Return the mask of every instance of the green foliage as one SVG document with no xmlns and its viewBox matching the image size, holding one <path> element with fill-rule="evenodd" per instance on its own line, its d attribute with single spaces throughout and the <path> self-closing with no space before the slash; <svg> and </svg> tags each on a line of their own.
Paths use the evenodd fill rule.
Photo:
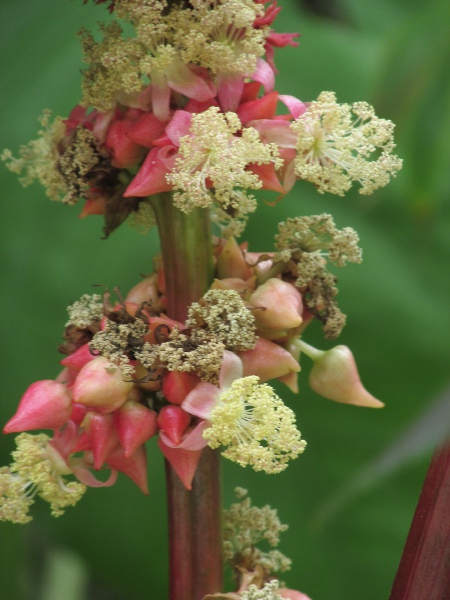
<svg viewBox="0 0 450 600">
<path fill-rule="evenodd" d="M 313 525 L 318 508 L 368 463 L 397 440 L 408 423 L 428 405 L 444 385 L 448 322 L 448 286 L 444 276 L 449 249 L 446 227 L 448 223 L 450 92 L 447 70 L 449 6 L 445 0 L 418 3 L 413 0 L 344 0 L 339 6 L 344 18 L 339 21 L 319 19 L 290 0 L 280 15 L 277 31 L 301 31 L 301 46 L 277 52 L 278 89 L 308 102 L 324 90 L 336 91 L 339 102 L 365 100 L 374 104 L 378 115 L 397 121 L 398 152 L 406 165 L 395 182 L 369 199 L 354 194 L 345 199 L 318 195 L 310 186 L 298 183 L 290 195 L 273 208 L 262 203 L 247 229 L 251 251 L 271 250 L 277 223 L 290 216 L 332 212 L 338 227 L 353 226 L 360 235 L 365 261 L 340 273 L 340 305 L 350 318 L 339 341 L 352 347 L 366 388 L 387 404 L 382 412 L 334 404 L 316 396 L 307 388 L 308 360 L 303 360 L 299 397 L 292 396 L 280 385 L 276 390 L 298 414 L 299 426 L 309 445 L 303 456 L 279 476 L 266 476 L 224 464 L 224 501 L 229 506 L 235 485 L 248 487 L 255 505 L 270 503 L 290 526 L 280 549 L 293 559 L 293 571 L 285 576 L 289 586 L 303 590 L 315 600 L 377 600 L 387 598 L 427 466 L 428 454 L 407 465 L 394 477 L 380 478 L 370 490 L 352 498 L 323 529 Z M 65 307 L 97 284 L 118 285 L 125 291 L 144 273 L 148 273 L 158 244 L 154 233 L 143 237 L 125 225 L 103 242 L 100 217 L 77 220 L 77 209 L 50 202 L 37 185 L 23 191 L 12 174 L 1 168 L 2 228 L 1 362 L 3 390 L 0 417 L 2 424 L 11 416 L 23 391 L 33 380 L 56 377 L 57 346 L 66 317 Z M 165 597 L 167 570 L 165 499 L 162 457 L 152 443 L 149 460 L 149 499 L 123 476 L 115 488 L 90 490 L 82 502 L 57 521 L 38 511 L 36 524 L 53 542 L 74 549 L 90 568 L 91 575 L 130 599 Z M 14 150 L 35 136 L 38 116 L 46 106 L 65 116 L 79 98 L 81 51 L 73 33 L 82 25 L 91 26 L 108 15 L 104 7 L 52 0 L 4 0 L 0 12 L 2 27 L 2 145 Z M 10 600 L 30 600 L 37 597 L 18 584 L 24 568 L 23 547 L 26 542 L 34 561 L 41 550 L 31 530 L 0 524 L 0 581 Z M 319 347 L 328 348 L 317 323 L 308 330 L 306 339 Z M 0 438 L 0 460 L 5 464 L 13 444 L 12 438 Z"/>
</svg>

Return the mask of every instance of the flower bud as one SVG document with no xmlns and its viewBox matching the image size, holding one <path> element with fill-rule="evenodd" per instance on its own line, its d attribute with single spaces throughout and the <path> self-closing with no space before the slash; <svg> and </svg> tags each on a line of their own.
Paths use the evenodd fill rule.
<svg viewBox="0 0 450 600">
<path fill-rule="evenodd" d="M 182 436 L 189 425 L 191 421 L 191 416 L 179 406 L 164 406 L 158 414 L 157 421 L 158 425 L 171 442 L 178 446 L 181 442 Z"/>
<path fill-rule="evenodd" d="M 230 237 L 227 241 L 217 261 L 217 271 L 219 279 L 232 278 L 237 278 L 245 280 L 252 276 L 252 272 L 245 260 L 241 249 L 234 238 Z"/>
<path fill-rule="evenodd" d="M 312 389 L 317 393 L 333 401 L 361 406 L 376 408 L 380 408 L 385 405 L 369 393 L 361 383 L 353 355 L 350 349 L 347 346 L 339 345 L 330 350 L 319 354 L 313 360 L 315 361 L 310 373 L 309 382 Z"/>
<path fill-rule="evenodd" d="M 162 390 L 165 397 L 171 404 L 181 405 L 186 397 L 196 386 L 200 381 L 197 375 L 192 373 L 176 371 L 168 371 L 163 378 Z"/>
<path fill-rule="evenodd" d="M 279 279 L 271 278 L 265 283 L 257 288 L 250 298 L 250 303 L 255 306 L 260 308 L 253 311 L 257 328 L 257 333 L 268 339 L 274 340 L 284 338 L 301 325 L 303 307 L 301 295 L 297 289 L 292 285 Z"/>
<path fill-rule="evenodd" d="M 87 435 L 89 439 L 94 459 L 94 467 L 96 470 L 100 469 L 113 449 L 118 445 L 119 441 L 117 434 L 114 428 L 113 416 L 100 414 L 96 412 L 92 411 L 87 413 L 82 423 L 82 427 L 86 430 Z"/>
<path fill-rule="evenodd" d="M 40 429 L 58 429 L 64 425 L 70 417 L 71 411 L 71 394 L 63 384 L 52 380 L 42 380 L 34 383 L 27 389 L 20 402 L 17 411 L 13 417 L 8 421 L 3 430 L 4 433 L 20 432 L 24 431 Z"/>
<path fill-rule="evenodd" d="M 61 359 L 60 364 L 66 367 L 76 371 L 80 371 L 82 367 L 93 359 L 94 355 L 90 352 L 88 343 L 81 346 L 71 354 L 62 360 Z"/>
<path fill-rule="evenodd" d="M 73 386 L 74 401 L 85 405 L 103 414 L 107 414 L 112 412 L 121 406 L 126 400 L 129 392 L 133 386 L 132 382 L 124 381 L 120 369 L 116 368 L 111 372 L 109 372 L 111 366 L 114 367 L 109 360 L 103 357 L 98 357 L 85 365 L 81 370 Z"/>
<path fill-rule="evenodd" d="M 114 414 L 114 424 L 120 440 L 125 452 L 125 457 L 129 457 L 135 450 L 149 439 L 156 434 L 158 427 L 156 421 L 156 413 L 143 405 L 128 399 Z"/>
</svg>

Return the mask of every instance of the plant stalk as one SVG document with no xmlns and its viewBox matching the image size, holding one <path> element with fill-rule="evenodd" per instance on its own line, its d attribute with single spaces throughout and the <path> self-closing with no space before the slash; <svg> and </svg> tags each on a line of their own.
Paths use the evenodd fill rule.
<svg viewBox="0 0 450 600">
<path fill-rule="evenodd" d="M 168 462 L 166 460 L 166 477 L 169 529 L 169 600 L 202 600 L 205 595 L 221 591 L 222 583 L 221 516 L 219 458 L 216 451 L 204 448 L 193 482 L 191 491 L 186 490 Z M 206 292 L 213 278 L 213 266 L 212 243 L 208 211 L 197 208 L 187 215 L 175 207 L 171 193 L 165 193 L 151 198 L 159 231 L 164 269 L 167 301 L 167 313 L 170 318 L 182 322 L 186 319 L 189 305 L 200 298 Z"/>
<path fill-rule="evenodd" d="M 432 459 L 422 490 L 390 596 L 390 600 L 448 600 L 450 594 L 450 442 L 445 447 L 438 449 Z"/>
</svg>

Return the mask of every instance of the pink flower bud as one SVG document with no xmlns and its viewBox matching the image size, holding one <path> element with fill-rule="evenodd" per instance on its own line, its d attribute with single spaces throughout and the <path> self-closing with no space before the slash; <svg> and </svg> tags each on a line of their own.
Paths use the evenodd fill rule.
<svg viewBox="0 0 450 600">
<path fill-rule="evenodd" d="M 169 371 L 163 378 L 162 390 L 165 397 L 171 404 L 181 405 L 186 397 L 196 386 L 200 381 L 197 375 L 191 373 L 176 371 Z"/>
<path fill-rule="evenodd" d="M 333 401 L 361 406 L 376 408 L 380 408 L 385 405 L 369 393 L 364 387 L 361 382 L 352 352 L 347 346 L 339 345 L 330 350 L 319 354 L 316 358 L 312 357 L 315 362 L 310 373 L 309 382 L 312 389 L 317 393 Z"/>
<path fill-rule="evenodd" d="M 113 449 L 118 445 L 119 439 L 114 427 L 113 415 L 103 415 L 92 411 L 87 413 L 81 425 L 85 430 L 89 439 L 91 449 L 93 453 L 94 461 L 94 467 L 96 470 L 100 469 Z"/>
<path fill-rule="evenodd" d="M 127 458 L 140 446 L 157 433 L 158 427 L 156 421 L 156 412 L 138 403 L 128 399 L 113 415 L 115 427 Z"/>
<path fill-rule="evenodd" d="M 133 386 L 132 382 L 124 381 L 120 369 L 116 367 L 113 372 L 108 372 L 107 368 L 113 366 L 109 360 L 103 357 L 97 357 L 82 368 L 73 386 L 74 401 L 85 405 L 103 414 L 107 414 L 112 412 L 121 406 L 126 400 L 129 392 Z"/>
<path fill-rule="evenodd" d="M 141 303 L 146 302 L 150 304 L 152 312 L 160 312 L 159 301 L 159 295 L 157 287 L 157 278 L 155 274 L 145 278 L 130 290 L 126 298 L 127 302 L 137 303 L 138 307 Z"/>
<path fill-rule="evenodd" d="M 76 371 L 80 371 L 83 366 L 89 362 L 94 359 L 94 355 L 90 352 L 88 343 L 81 346 L 71 354 L 59 362 L 62 366 L 72 369 Z"/>
<path fill-rule="evenodd" d="M 147 472 L 147 467 L 146 450 L 144 445 L 141 445 L 131 456 L 127 457 L 125 456 L 123 448 L 119 446 L 109 455 L 106 462 L 114 469 L 122 472 L 130 478 L 141 490 L 146 495 L 148 495 Z"/>
<path fill-rule="evenodd" d="M 263 338 L 259 338 L 254 349 L 238 353 L 242 361 L 244 370 L 243 376 L 255 375 L 259 377 L 262 383 L 271 379 L 282 377 L 292 372 L 297 373 L 300 369 L 299 364 L 290 353 L 279 345 Z"/>
<path fill-rule="evenodd" d="M 257 328 L 257 333 L 266 338 L 275 340 L 283 338 L 292 332 L 301 325 L 302 321 L 301 315 L 303 308 L 301 295 L 297 289 L 292 285 L 279 279 L 271 278 L 265 283 L 257 288 L 249 300 L 252 305 L 262 308 L 253 311 Z"/>
<path fill-rule="evenodd" d="M 158 414 L 157 421 L 158 425 L 160 428 L 173 444 L 178 445 L 181 443 L 182 436 L 191 422 L 191 416 L 179 406 L 164 406 Z"/>
<path fill-rule="evenodd" d="M 232 278 L 237 278 L 245 280 L 252 276 L 252 272 L 245 261 L 242 250 L 239 246 L 234 238 L 229 238 L 222 250 L 222 251 L 217 261 L 217 271 L 219 279 Z"/>
<path fill-rule="evenodd" d="M 117 120 L 112 122 L 108 130 L 105 142 L 105 147 L 112 155 L 112 165 L 119 168 L 126 168 L 134 165 L 140 162 L 143 157 L 145 152 L 145 148 L 137 144 L 128 136 L 128 132 L 133 126 L 132 121 L 126 120 Z"/>
<path fill-rule="evenodd" d="M 285 598 L 291 600 L 311 600 L 307 595 L 302 593 L 298 591 L 285 588 L 281 588 L 276 592 L 283 598 Z"/>
<path fill-rule="evenodd" d="M 22 397 L 15 415 L 8 421 L 3 430 L 4 433 L 9 433 L 40 429 L 58 429 L 64 425 L 70 417 L 71 411 L 71 396 L 64 384 L 51 380 L 44 380 L 33 383 L 26 391 Z"/>
</svg>

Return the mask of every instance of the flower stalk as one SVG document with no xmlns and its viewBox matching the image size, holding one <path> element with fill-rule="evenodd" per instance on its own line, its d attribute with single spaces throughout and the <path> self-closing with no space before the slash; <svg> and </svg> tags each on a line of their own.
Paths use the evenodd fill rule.
<svg viewBox="0 0 450 600">
<path fill-rule="evenodd" d="M 170 464 L 166 460 L 166 481 L 168 502 L 169 538 L 170 600 L 201 600 L 206 595 L 221 589 L 222 583 L 221 517 L 219 459 L 217 452 L 204 448 L 190 491 L 185 488 Z M 168 317 L 178 321 L 185 321 L 190 304 L 203 296 L 211 282 L 213 275 L 213 265 L 212 246 L 208 211 L 197 208 L 188 214 L 175 207 L 170 193 L 163 193 L 151 200 L 155 212 L 160 238 L 165 277 Z"/>
</svg>

